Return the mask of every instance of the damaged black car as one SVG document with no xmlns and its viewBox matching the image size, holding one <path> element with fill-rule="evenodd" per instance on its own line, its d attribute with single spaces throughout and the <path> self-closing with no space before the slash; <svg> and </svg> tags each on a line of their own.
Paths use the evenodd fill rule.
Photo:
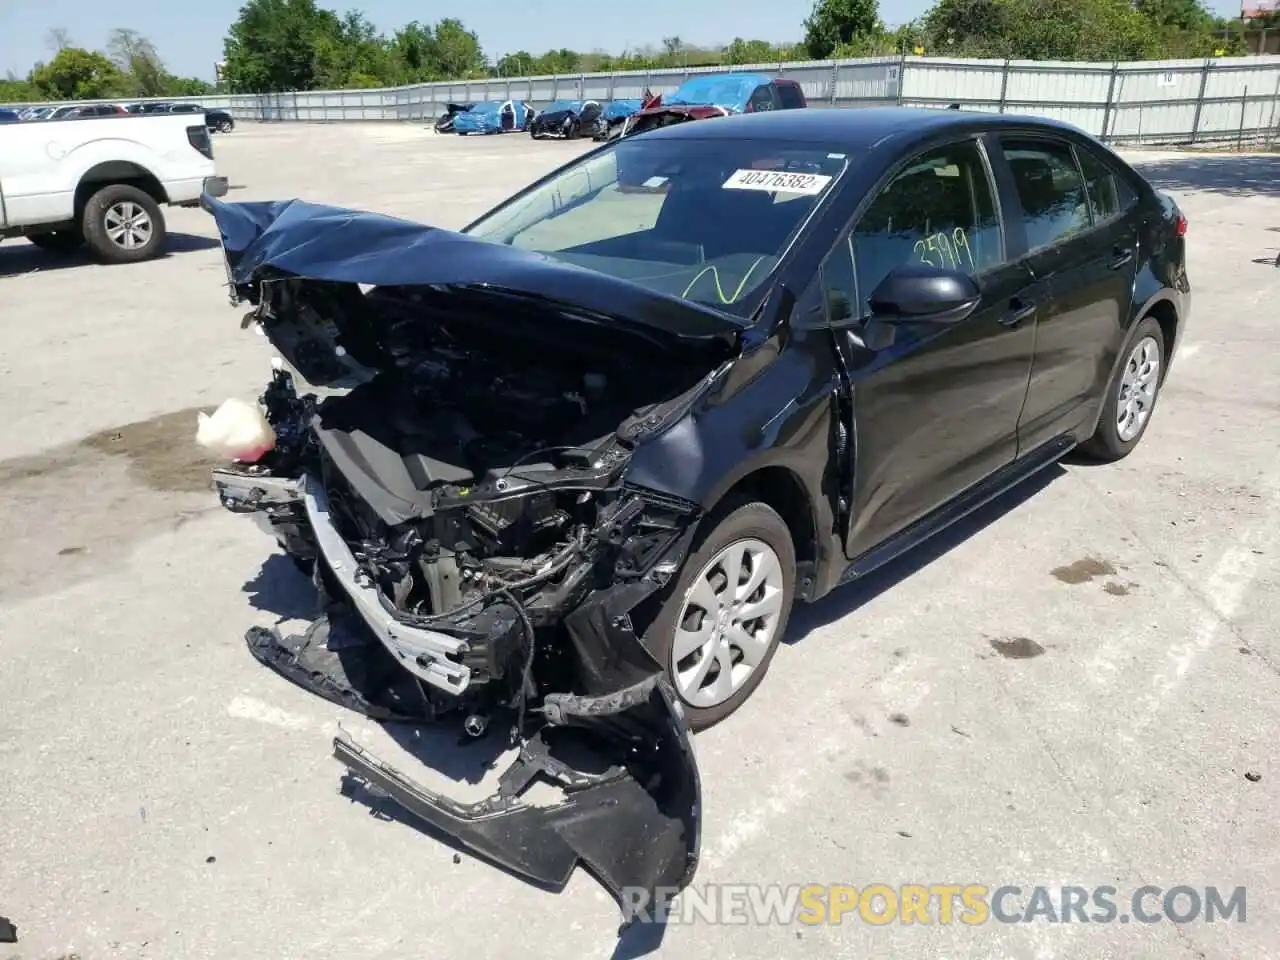
<svg viewBox="0 0 1280 960">
<path fill-rule="evenodd" d="M 432 792 L 341 736 L 334 752 L 354 774 L 476 853 L 554 889 L 582 863 L 612 891 L 684 887 L 698 864 L 701 799 L 690 734 L 726 718 L 752 696 L 774 657 L 795 601 L 812 601 L 877 567 L 1079 445 L 1103 460 L 1124 457 L 1143 436 L 1188 309 L 1183 214 L 1114 154 L 1072 127 L 1004 116 L 889 109 L 870 111 L 790 111 L 674 126 L 610 143 L 542 178 L 459 232 L 299 201 L 235 204 L 204 198 L 220 232 L 233 296 L 279 354 L 260 402 L 217 412 L 201 430 L 230 459 L 213 475 L 224 506 L 259 519 L 315 585 L 323 613 L 299 636 L 250 629 L 247 645 L 261 662 L 314 693 L 381 721 L 453 723 L 468 734 L 507 731 L 520 752 L 492 798 L 466 805 Z M 521 799 L 534 779 L 558 783 L 564 798 L 548 808 Z M 565 759 L 585 747 L 592 764 Z"/>
</svg>

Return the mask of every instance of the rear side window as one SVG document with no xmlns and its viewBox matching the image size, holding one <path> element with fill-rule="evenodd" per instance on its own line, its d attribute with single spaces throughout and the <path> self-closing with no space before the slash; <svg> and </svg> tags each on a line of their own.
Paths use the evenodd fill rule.
<svg viewBox="0 0 1280 960">
<path fill-rule="evenodd" d="M 1077 147 L 1077 154 L 1085 182 L 1090 212 L 1095 226 L 1127 213 L 1137 201 L 1137 194 L 1123 177 L 1090 150 Z"/>
<path fill-rule="evenodd" d="M 748 102 L 748 110 L 751 112 L 764 112 L 773 110 L 774 106 L 772 88 L 768 85 L 761 85 L 754 90 Z"/>
<path fill-rule="evenodd" d="M 781 109 L 787 109 L 804 108 L 805 102 L 801 88 L 797 85 L 789 83 L 778 83 L 776 88 Z"/>
<path fill-rule="evenodd" d="M 1091 219 L 1085 186 L 1070 145 L 1060 141 L 1007 139 L 1002 141 L 1003 152 L 1010 166 L 1021 204 L 1029 251 L 1034 252 L 1057 244 L 1090 227 Z"/>
<path fill-rule="evenodd" d="M 893 269 L 908 263 L 923 263 L 947 269 L 957 269 L 976 276 L 1004 261 L 1003 239 L 989 174 L 982 153 L 972 140 L 929 151 L 909 163 L 875 198 L 857 224 L 851 237 L 861 303 L 865 302 L 880 283 Z"/>
</svg>

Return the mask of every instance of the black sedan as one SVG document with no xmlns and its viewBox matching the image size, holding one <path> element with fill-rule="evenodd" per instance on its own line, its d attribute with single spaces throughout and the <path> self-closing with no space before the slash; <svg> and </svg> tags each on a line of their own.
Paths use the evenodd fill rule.
<svg viewBox="0 0 1280 960">
<path fill-rule="evenodd" d="M 529 125 L 529 133 L 532 139 L 552 138 L 573 140 L 583 135 L 592 135 L 602 112 L 602 105 L 596 100 L 557 101 L 550 104 L 536 115 Z"/>
<path fill-rule="evenodd" d="M 219 224 L 234 296 L 257 304 L 255 317 L 284 360 L 263 395 L 264 426 L 247 432 L 243 458 L 214 473 L 225 506 L 261 517 L 322 594 L 324 614 L 297 637 L 253 627 L 246 638 L 252 655 L 298 685 L 375 718 L 455 723 L 472 736 L 509 729 L 521 753 L 492 798 L 470 805 L 443 798 L 341 736 L 334 752 L 357 775 L 477 853 L 554 888 L 583 860 L 622 903 L 624 888 L 683 887 L 698 864 L 700 785 L 687 735 L 729 717 L 758 688 L 786 632 L 791 610 L 867 574 L 1073 450 L 1107 462 L 1126 457 L 1145 436 L 1189 313 L 1184 217 L 1176 204 L 1088 134 L 1045 120 L 947 110 L 786 110 L 666 127 L 604 145 L 541 179 L 459 232 L 303 203 L 206 203 Z M 588 771 L 551 760 L 548 750 L 568 737 L 605 755 Z M 519 796 L 540 775 L 567 787 L 559 805 L 530 807 Z M 355 386 L 320 400 L 310 386 Z"/>
<path fill-rule="evenodd" d="M 167 110 L 160 112 L 179 113 L 205 113 L 206 127 L 211 131 L 222 133 L 231 133 L 235 127 L 235 121 L 231 114 L 225 110 L 214 108 L 206 108 L 198 104 L 183 102 L 168 105 Z"/>
</svg>

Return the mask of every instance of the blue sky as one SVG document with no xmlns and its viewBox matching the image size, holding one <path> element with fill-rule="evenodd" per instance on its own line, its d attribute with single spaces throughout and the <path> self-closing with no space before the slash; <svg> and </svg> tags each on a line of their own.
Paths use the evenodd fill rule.
<svg viewBox="0 0 1280 960">
<path fill-rule="evenodd" d="M 485 50 L 492 58 L 521 48 L 537 53 L 553 47 L 620 52 L 624 47 L 659 43 L 663 34 L 678 34 L 688 43 L 726 43 L 736 35 L 776 41 L 799 39 L 813 0 L 777 0 L 747 5 L 738 0 L 647 0 L 643 2 L 593 3 L 541 0 L 441 0 L 430 3 L 395 0 L 321 0 L 323 5 L 339 9 L 357 6 L 382 30 L 389 31 L 413 19 L 432 22 L 444 17 L 457 17 L 478 34 Z M 211 79 L 226 30 L 236 16 L 242 0 L 116 0 L 0 0 L 0 77 L 10 71 L 23 76 L 35 62 L 52 56 L 47 40 L 50 29 L 65 27 L 76 45 L 100 49 L 112 27 L 137 29 L 155 44 L 171 72 Z M 881 0 L 882 17 L 892 25 L 910 20 L 932 5 L 930 0 Z M 1238 0 L 1210 0 L 1209 6 L 1222 14 L 1238 13 Z"/>
</svg>

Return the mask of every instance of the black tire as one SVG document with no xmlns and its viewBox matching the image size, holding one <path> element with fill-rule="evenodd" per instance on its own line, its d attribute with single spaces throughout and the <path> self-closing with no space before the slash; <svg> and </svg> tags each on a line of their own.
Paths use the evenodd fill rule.
<svg viewBox="0 0 1280 960">
<path fill-rule="evenodd" d="M 581 129 L 579 121 L 573 120 L 566 134 L 566 140 L 576 140 L 580 135 L 580 129 Z"/>
<path fill-rule="evenodd" d="M 228 134 L 234 131 L 234 123 L 230 120 L 223 120 L 218 124 L 217 129 L 219 133 Z"/>
<path fill-rule="evenodd" d="M 1122 348 L 1121 361 L 1106 388 L 1106 394 L 1100 418 L 1094 433 L 1080 448 L 1085 455 L 1101 462 L 1114 462 L 1126 457 L 1140 442 L 1150 424 L 1157 406 L 1167 368 L 1164 333 L 1155 317 L 1148 316 L 1136 325 Z M 1154 396 L 1136 433 L 1126 439 L 1120 435 L 1118 420 L 1121 385 L 1132 354 L 1147 338 L 1154 340 L 1159 361 Z"/>
<path fill-rule="evenodd" d="M 62 255 L 70 254 L 79 250 L 84 244 L 84 237 L 80 230 L 74 227 L 45 233 L 28 235 L 27 239 L 33 244 L 43 250 Z"/>
<path fill-rule="evenodd" d="M 660 608 L 643 634 L 645 644 L 662 666 L 682 702 L 691 728 L 695 731 L 705 730 L 729 716 L 745 703 L 763 679 L 786 629 L 795 594 L 795 553 L 790 531 L 780 516 L 769 506 L 758 501 L 737 500 L 725 504 L 707 519 L 677 577 L 662 591 Z M 760 662 L 738 690 L 721 703 L 708 707 L 699 707 L 687 702 L 680 692 L 672 656 L 678 619 L 685 605 L 686 595 L 707 564 L 729 545 L 750 538 L 759 540 L 771 548 L 777 557 L 782 575 L 782 602 L 777 624 L 769 645 Z"/>
<path fill-rule="evenodd" d="M 91 196 L 85 205 L 81 220 L 86 243 L 96 258 L 108 263 L 132 263 L 154 258 L 164 250 L 166 227 L 162 211 L 154 199 L 138 188 L 125 184 L 112 184 L 103 187 Z M 134 204 L 148 216 L 151 228 L 146 240 L 133 247 L 128 247 L 114 240 L 108 233 L 107 214 L 120 205 Z"/>
</svg>

